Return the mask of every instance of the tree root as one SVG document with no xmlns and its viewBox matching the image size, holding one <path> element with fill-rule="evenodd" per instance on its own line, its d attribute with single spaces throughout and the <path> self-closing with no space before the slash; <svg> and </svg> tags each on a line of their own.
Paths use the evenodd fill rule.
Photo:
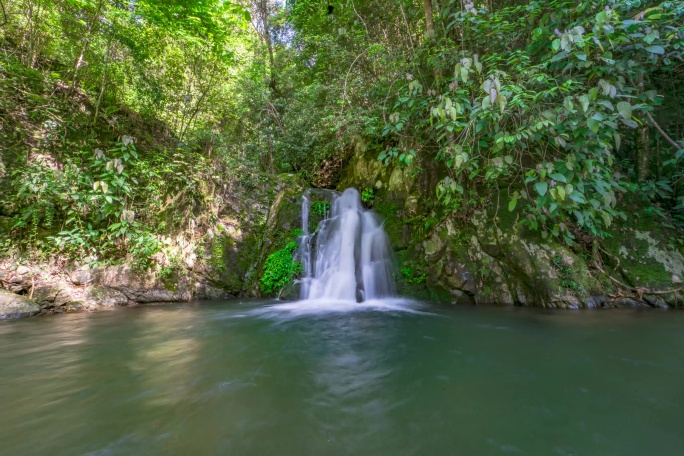
<svg viewBox="0 0 684 456">
<path fill-rule="evenodd" d="M 653 295 L 651 296 L 674 294 L 682 291 L 682 286 L 665 290 L 655 290 L 645 287 L 637 287 L 628 285 L 620 281 L 612 276 L 595 263 L 593 266 L 597 269 L 612 281 L 621 287 L 632 292 L 631 296 L 636 295 L 639 300 L 643 300 L 643 295 Z M 613 296 L 620 297 L 628 297 L 631 295 L 625 295 L 619 293 Z"/>
</svg>

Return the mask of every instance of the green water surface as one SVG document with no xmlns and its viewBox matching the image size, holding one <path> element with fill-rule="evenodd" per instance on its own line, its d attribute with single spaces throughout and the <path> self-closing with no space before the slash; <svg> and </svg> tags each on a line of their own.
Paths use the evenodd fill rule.
<svg viewBox="0 0 684 456">
<path fill-rule="evenodd" d="M 361 306 L 289 305 L 278 307 L 263 301 L 230 301 L 128 308 L 107 312 L 55 316 L 0 323 L 0 455 L 265 455 L 684 455 L 684 313 L 656 311 L 545 312 L 520 309 L 489 309 L 401 303 Z"/>
</svg>

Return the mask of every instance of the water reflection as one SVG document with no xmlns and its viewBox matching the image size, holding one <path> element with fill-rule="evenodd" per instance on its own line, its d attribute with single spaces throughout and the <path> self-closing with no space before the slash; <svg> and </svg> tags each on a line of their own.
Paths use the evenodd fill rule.
<svg viewBox="0 0 684 456">
<path fill-rule="evenodd" d="M 340 435 L 346 436 L 344 443 L 351 453 L 363 450 L 371 436 L 386 432 L 392 424 L 388 413 L 397 405 L 397 401 L 384 394 L 395 370 L 389 361 L 392 345 L 398 345 L 400 335 L 390 318 L 342 318 L 320 320 L 306 328 L 304 335 L 308 343 L 317 345 L 307 359 L 308 372 L 313 387 L 307 399 L 310 421 L 317 423 L 319 443 L 325 447 Z"/>
<path fill-rule="evenodd" d="M 4 414 L 0 414 L 0 428 L 7 426 L 11 427 L 23 424 L 39 427 L 47 424 L 48 416 L 45 412 L 60 405 L 74 396 L 85 398 L 88 394 L 88 389 L 79 381 L 87 368 L 85 358 L 84 347 L 87 343 L 91 324 L 88 319 L 81 320 L 75 325 L 63 320 L 56 319 L 55 324 L 47 324 L 43 321 L 37 321 L 33 324 L 25 320 L 16 325 L 0 325 L 0 337 L 9 338 L 13 341 L 11 346 L 4 345 L 5 356 L 0 364 L 0 404 L 10 403 L 21 412 L 21 422 L 5 422 L 3 418 Z M 30 394 L 19 394 L 13 389 L 13 385 L 31 385 Z"/>
<path fill-rule="evenodd" d="M 127 342 L 133 350 L 133 355 L 126 365 L 136 380 L 136 393 L 130 400 L 139 400 L 151 407 L 172 405 L 183 401 L 192 390 L 193 379 L 198 375 L 196 367 L 198 357 L 201 353 L 201 340 L 195 336 L 196 316 L 189 312 L 149 312 L 141 314 L 135 323 L 139 331 Z"/>
<path fill-rule="evenodd" d="M 677 384 L 684 373 L 684 313 L 629 315 L 618 313 L 549 313 L 412 306 L 327 308 L 316 313 L 310 304 L 228 303 L 125 309 L 111 313 L 58 316 L 0 324 L 0 454 L 41 456 L 102 455 L 356 455 L 547 454 L 677 454 L 684 444 L 678 425 L 684 418 L 684 393 Z"/>
</svg>

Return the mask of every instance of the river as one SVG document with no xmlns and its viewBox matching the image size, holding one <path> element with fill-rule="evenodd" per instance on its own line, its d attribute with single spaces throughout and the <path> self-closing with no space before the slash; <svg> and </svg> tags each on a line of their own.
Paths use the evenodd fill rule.
<svg viewBox="0 0 684 456">
<path fill-rule="evenodd" d="M 356 305 L 284 304 L 265 301 L 232 301 L 133 307 L 107 312 L 50 316 L 0 323 L 0 454 L 13 456 L 136 455 L 508 455 L 676 455 L 684 449 L 684 313 L 657 311 L 547 311 L 513 308 L 470 308 L 392 301 Z"/>
</svg>

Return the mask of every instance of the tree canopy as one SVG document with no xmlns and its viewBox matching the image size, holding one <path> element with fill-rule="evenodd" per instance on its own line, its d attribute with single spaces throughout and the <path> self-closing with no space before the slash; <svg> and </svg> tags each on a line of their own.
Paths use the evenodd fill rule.
<svg viewBox="0 0 684 456">
<path fill-rule="evenodd" d="M 144 259 L 160 248 L 154 236 L 171 228 L 163 199 L 183 195 L 192 209 L 202 206 L 199 189 L 208 182 L 221 186 L 224 171 L 243 181 L 283 173 L 297 173 L 312 186 L 333 187 L 360 140 L 384 166 L 410 167 L 416 174 L 429 172 L 438 176 L 430 205 L 442 214 L 465 216 L 477 206 L 507 201 L 502 210 L 522 210 L 519 223 L 572 244 L 579 237 L 602 238 L 636 201 L 670 225 L 684 224 L 683 124 L 684 86 L 684 7 L 681 2 L 637 0 L 344 0 L 120 1 L 106 0 L 2 0 L 0 39 L 0 114 L 2 142 L 0 160 L 0 209 L 14 218 L 14 229 L 27 244 L 40 243 L 80 255 L 108 256 L 122 247 Z M 39 230 L 51 230 L 51 242 L 39 236 Z"/>
</svg>

